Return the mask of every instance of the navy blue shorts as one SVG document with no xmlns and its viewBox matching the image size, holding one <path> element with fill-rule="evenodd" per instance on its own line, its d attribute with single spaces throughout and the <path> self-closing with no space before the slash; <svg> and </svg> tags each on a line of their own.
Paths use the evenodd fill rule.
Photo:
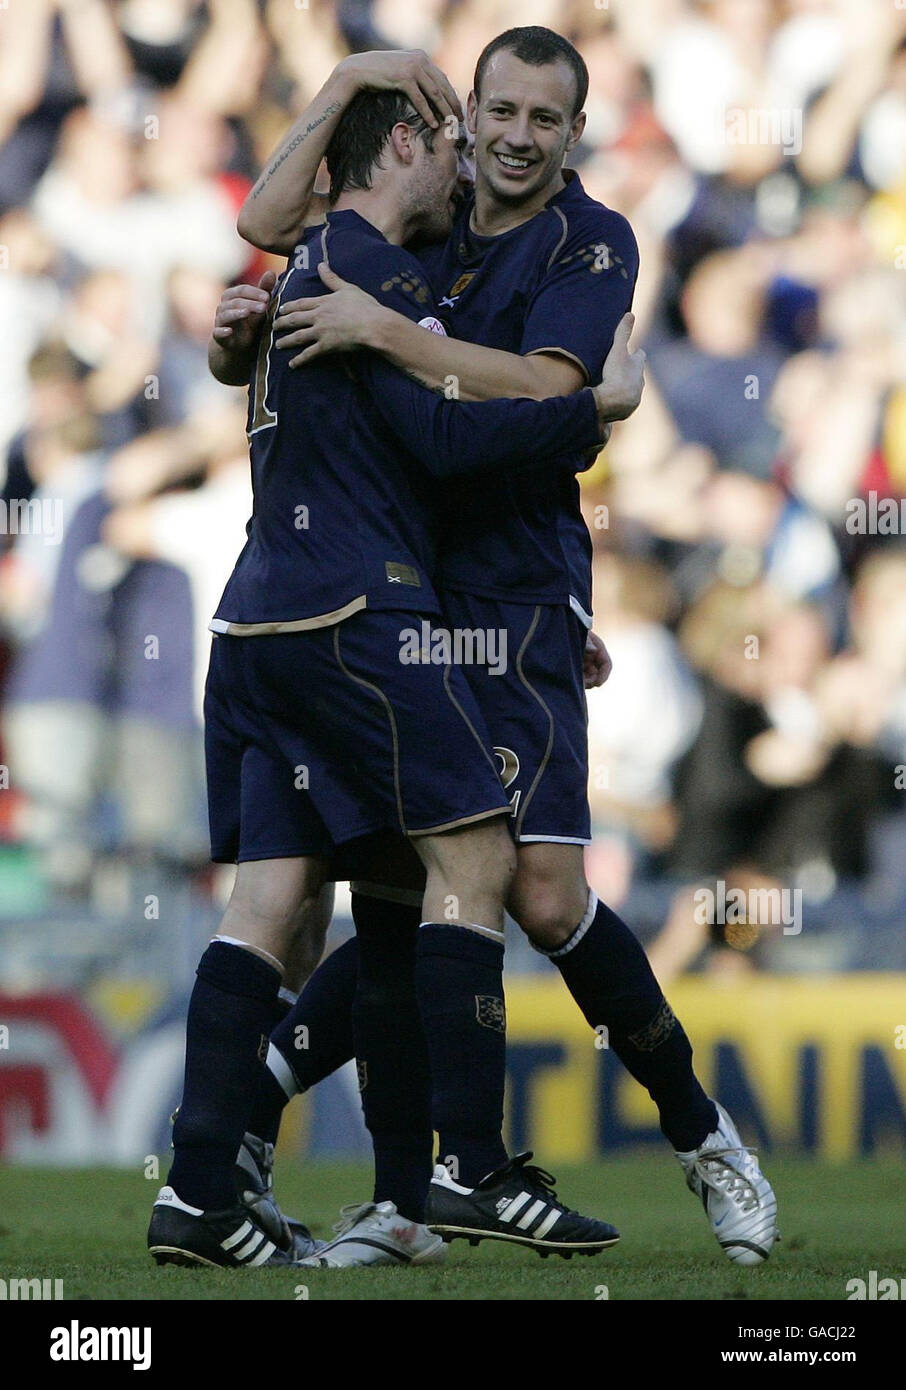
<svg viewBox="0 0 906 1390">
<path fill-rule="evenodd" d="M 537 841 L 588 844 L 591 838 L 588 793 L 587 710 L 583 674 L 583 655 L 588 630 L 568 606 L 519 604 L 446 591 L 440 595 L 450 629 L 506 632 L 506 660 L 501 649 L 495 651 L 500 674 L 492 674 L 492 665 L 465 665 L 464 672 L 488 730 L 512 810 L 514 834 L 520 843 Z"/>
<path fill-rule="evenodd" d="M 434 620 L 417 613 L 364 611 L 335 626 L 272 636 L 217 636 L 213 642 L 205 698 L 205 743 L 212 859 L 225 862 L 330 854 L 334 847 L 387 830 L 410 836 L 442 831 L 501 813 L 508 805 L 482 717 L 460 667 L 429 658 Z M 403 643 L 406 631 L 420 633 L 418 643 Z"/>
</svg>

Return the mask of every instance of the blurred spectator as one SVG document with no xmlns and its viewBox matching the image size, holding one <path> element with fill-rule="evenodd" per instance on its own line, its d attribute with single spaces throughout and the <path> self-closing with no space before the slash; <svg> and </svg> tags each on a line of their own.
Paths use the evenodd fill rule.
<svg viewBox="0 0 906 1390">
<path fill-rule="evenodd" d="M 4 452 L 11 439 L 25 423 L 28 392 L 27 363 L 44 336 L 50 332 L 60 309 L 60 293 L 51 273 L 56 250 L 50 238 L 43 236 L 26 211 L 19 208 L 0 218 L 0 244 L 7 260 L 0 275 L 0 312 L 4 326 L 0 350 L 0 451 Z"/>
<path fill-rule="evenodd" d="M 596 622 L 615 659 L 612 680 L 590 699 L 592 881 L 616 902 L 640 887 L 660 892 L 667 924 L 655 947 L 666 976 L 693 963 L 731 973 L 773 960 L 765 940 L 729 941 L 690 914 L 690 887 L 708 874 L 745 886 L 801 884 L 815 905 L 870 888 L 881 863 L 878 834 L 899 814 L 906 753 L 906 557 L 902 525 L 879 525 L 878 502 L 901 503 L 906 486 L 906 10 L 855 0 L 572 0 L 311 0 L 30 0 L 0 10 L 0 446 L 4 527 L 0 556 L 0 713 L 16 815 L 0 814 L 3 830 L 37 851 L 47 882 L 89 892 L 99 864 L 138 857 L 179 875 L 204 857 L 198 822 L 200 696 L 210 639 L 206 624 L 242 536 L 250 504 L 241 392 L 219 386 L 206 371 L 206 337 L 224 284 L 260 273 L 268 262 L 236 235 L 236 210 L 285 127 L 350 48 L 426 47 L 466 95 L 481 47 L 508 26 L 545 23 L 577 41 L 591 70 L 587 132 L 572 161 L 590 192 L 631 218 L 642 250 L 635 312 L 651 360 L 646 398 L 581 483 L 596 545 Z M 890 903 L 906 899 L 903 855 L 886 853 L 883 872 L 899 878 Z"/>
<path fill-rule="evenodd" d="M 767 414 L 767 402 L 783 356 L 764 336 L 765 280 L 757 255 L 729 251 L 709 256 L 692 273 L 680 299 L 686 335 L 651 352 L 651 371 L 684 441 L 709 447 L 720 467 L 741 469 L 763 477 L 768 474 L 777 448 L 777 433 Z"/>
</svg>

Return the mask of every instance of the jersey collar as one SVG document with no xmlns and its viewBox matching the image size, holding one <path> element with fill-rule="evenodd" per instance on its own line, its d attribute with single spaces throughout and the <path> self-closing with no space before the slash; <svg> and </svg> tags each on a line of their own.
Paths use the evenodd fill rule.
<svg viewBox="0 0 906 1390">
<path fill-rule="evenodd" d="M 363 235 L 377 240 L 386 241 L 384 234 L 373 224 L 352 208 L 329 212 L 325 218 L 331 230 L 356 228 Z"/>
<path fill-rule="evenodd" d="M 471 219 L 475 204 L 474 192 L 460 213 L 460 222 L 454 234 L 458 258 L 465 263 L 472 261 L 492 244 L 500 243 L 530 226 L 545 212 L 562 204 L 572 202 L 585 195 L 578 173 L 571 169 L 563 169 L 565 182 L 564 187 L 551 197 L 537 213 L 527 221 L 502 233 L 489 235 L 479 234 L 471 228 Z"/>
</svg>

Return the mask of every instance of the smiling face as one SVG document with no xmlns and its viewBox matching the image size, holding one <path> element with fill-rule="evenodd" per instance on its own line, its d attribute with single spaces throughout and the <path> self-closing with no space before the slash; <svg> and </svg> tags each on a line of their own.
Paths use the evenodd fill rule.
<svg viewBox="0 0 906 1390">
<path fill-rule="evenodd" d="M 541 66 L 526 64 L 509 50 L 501 50 L 492 55 L 482 77 L 480 94 L 471 93 L 468 105 L 468 125 L 475 138 L 475 155 L 478 186 L 500 204 L 518 204 L 535 200 L 544 201 L 559 189 L 564 158 L 579 140 L 585 125 L 585 114 L 573 115 L 577 83 L 568 62 L 558 60 Z"/>
</svg>

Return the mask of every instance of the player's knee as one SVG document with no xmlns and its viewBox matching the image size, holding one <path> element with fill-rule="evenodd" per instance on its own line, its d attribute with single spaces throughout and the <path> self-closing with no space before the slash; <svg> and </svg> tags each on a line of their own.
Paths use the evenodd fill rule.
<svg viewBox="0 0 906 1390">
<path fill-rule="evenodd" d="M 501 912 L 516 872 L 517 865 L 515 847 L 503 818 L 499 817 L 457 835 L 439 836 L 428 846 L 429 891 L 432 883 L 456 904 L 454 916 L 472 918 Z"/>
<path fill-rule="evenodd" d="M 318 893 L 305 891 L 289 894 L 268 891 L 266 885 L 256 885 L 254 889 L 234 893 L 224 915 L 221 933 L 274 952 L 276 947 L 284 960 L 293 951 L 311 955 L 316 965 L 321 950 L 315 938 L 319 935 Z"/>
<path fill-rule="evenodd" d="M 227 912 L 253 924 L 260 924 L 273 928 L 285 929 L 292 937 L 304 930 L 311 924 L 317 904 L 317 897 L 285 898 L 264 893 L 259 895 L 248 896 L 230 905 Z"/>
<path fill-rule="evenodd" d="M 574 929 L 575 925 L 563 911 L 558 900 L 553 896 L 551 899 L 542 898 L 528 910 L 522 912 L 517 920 L 532 944 L 546 951 L 554 950 L 565 944 Z"/>
<path fill-rule="evenodd" d="M 517 876 L 510 898 L 509 909 L 514 918 L 533 944 L 544 950 L 554 950 L 565 944 L 581 920 L 587 906 L 587 890 L 584 885 L 565 885 L 557 879 Z"/>
</svg>

